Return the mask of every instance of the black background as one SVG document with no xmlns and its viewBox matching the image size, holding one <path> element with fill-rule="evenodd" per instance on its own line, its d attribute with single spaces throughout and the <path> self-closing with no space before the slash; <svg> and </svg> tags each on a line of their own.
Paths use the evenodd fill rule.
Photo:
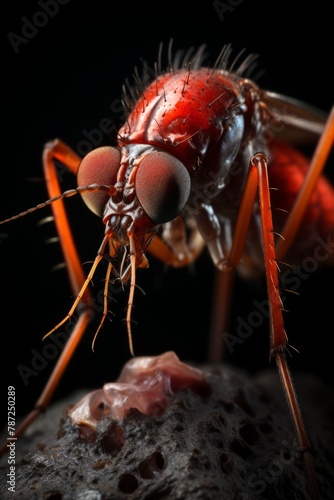
<svg viewBox="0 0 334 500">
<path fill-rule="evenodd" d="M 327 7 L 296 1 L 292 12 L 291 2 L 252 2 L 245 0 L 220 2 L 220 16 L 215 2 L 166 2 L 159 8 L 138 2 L 121 7 L 112 2 L 70 0 L 25 43 L 19 44 L 17 54 L 7 36 L 11 32 L 22 37 L 23 15 L 31 21 L 42 8 L 36 1 L 6 5 L 1 42 L 3 51 L 1 105 L 1 181 L 0 220 L 46 200 L 47 195 L 43 180 L 41 157 L 44 143 L 58 136 L 75 149 L 85 137 L 83 132 L 98 128 L 101 119 L 112 118 L 117 126 L 121 125 L 120 98 L 125 77 L 132 81 L 134 67 L 142 68 L 141 57 L 151 65 L 156 61 L 160 41 L 167 47 L 169 39 L 173 37 L 175 50 L 206 43 L 213 62 L 223 45 L 231 42 L 236 53 L 242 49 L 259 54 L 258 69 L 265 70 L 258 82 L 263 87 L 290 95 L 327 111 L 331 109 L 333 82 L 331 62 L 331 15 Z M 47 208 L 0 227 L 1 317 L 1 353 L 5 373 L 2 398 L 6 398 L 6 386 L 13 385 L 16 389 L 18 414 L 30 409 L 45 384 L 55 360 L 48 360 L 44 368 L 24 382 L 17 369 L 19 365 L 32 368 L 33 349 L 41 355 L 48 340 L 42 342 L 42 336 L 66 314 L 73 301 L 65 270 L 51 271 L 62 259 L 58 244 L 46 245 L 44 240 L 56 235 L 52 223 L 40 228 L 37 221 L 50 214 Z M 134 328 L 134 342 L 136 355 L 154 355 L 172 349 L 184 360 L 205 362 L 212 297 L 213 267 L 206 252 L 191 269 L 172 270 L 151 258 L 150 269 L 137 272 L 137 283 L 144 289 L 146 297 L 137 290 L 133 315 L 138 324 Z M 326 381 L 332 374 L 332 351 L 329 346 L 333 333 L 332 269 L 311 274 L 301 283 L 299 296 L 288 296 L 286 322 L 290 343 L 301 352 L 292 356 L 290 364 L 293 371 L 311 371 Z M 91 344 L 98 319 L 91 324 L 54 396 L 55 400 L 79 387 L 96 387 L 116 378 L 122 366 L 130 357 L 124 320 L 127 296 L 126 292 L 116 296 L 110 307 L 115 315 L 100 333 L 93 354 Z M 66 200 L 82 262 L 93 260 L 102 239 L 103 227 L 98 218 L 89 212 L 79 198 Z M 268 325 L 265 321 L 244 344 L 236 346 L 234 354 L 227 352 L 225 361 L 255 372 L 268 366 L 269 342 Z M 232 305 L 232 333 L 238 317 L 247 318 L 254 308 L 253 301 L 266 299 L 264 283 L 256 285 L 237 279 Z M 75 186 L 75 179 L 63 172 L 63 190 Z M 103 265 L 95 277 L 95 292 L 101 289 L 104 269 Z M 103 135 L 103 144 L 113 143 L 113 139 Z"/>
</svg>

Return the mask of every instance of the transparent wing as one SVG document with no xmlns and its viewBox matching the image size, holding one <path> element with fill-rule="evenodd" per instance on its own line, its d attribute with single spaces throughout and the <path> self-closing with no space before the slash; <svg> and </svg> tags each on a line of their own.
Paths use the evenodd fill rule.
<svg viewBox="0 0 334 500">
<path fill-rule="evenodd" d="M 283 135 L 286 140 L 295 143 L 305 143 L 316 139 L 322 134 L 327 117 L 326 113 L 314 107 L 296 99 L 273 92 L 269 91 L 261 91 L 261 98 L 265 103 L 272 114 L 280 123 L 284 125 L 279 135 Z"/>
</svg>

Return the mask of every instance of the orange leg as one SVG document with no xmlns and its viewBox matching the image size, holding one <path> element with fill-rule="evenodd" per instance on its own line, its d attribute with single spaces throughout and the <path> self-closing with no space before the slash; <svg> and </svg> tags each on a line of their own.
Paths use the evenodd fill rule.
<svg viewBox="0 0 334 500">
<path fill-rule="evenodd" d="M 209 363 L 217 364 L 221 363 L 224 353 L 224 336 L 221 334 L 227 330 L 230 317 L 231 303 L 233 293 L 234 277 L 234 272 L 224 271 L 215 269 L 215 275 L 213 299 L 212 308 L 208 350 L 208 359 Z"/>
<path fill-rule="evenodd" d="M 260 209 L 263 239 L 266 277 L 270 309 L 270 314 L 271 322 L 270 326 L 271 342 L 271 354 L 275 359 L 281 379 L 284 392 L 286 396 L 293 420 L 300 448 L 303 452 L 305 465 L 309 480 L 312 497 L 314 499 L 319 499 L 320 495 L 316 479 L 311 452 L 311 446 L 305 428 L 290 373 L 288 367 L 285 355 L 285 348 L 287 344 L 287 337 L 284 328 L 282 312 L 282 305 L 279 293 L 278 284 L 278 270 L 276 264 L 276 254 L 274 242 L 274 237 L 270 203 L 270 196 L 267 169 L 267 159 L 262 155 L 257 155 L 252 159 L 252 164 L 257 166 L 259 177 L 259 187 Z"/>
<path fill-rule="evenodd" d="M 281 232 L 281 238 L 277 241 L 276 248 L 276 261 L 282 260 L 292 244 L 295 235 L 299 228 L 304 214 L 316 184 L 324 168 L 326 161 L 334 142 L 334 107 L 329 116 L 321 137 L 319 141 L 302 188 L 289 215 L 284 228 Z M 233 284 L 233 274 L 228 268 L 223 273 L 216 271 L 216 277 L 212 318 L 212 325 L 210 334 L 209 353 L 209 358 L 210 362 L 221 362 L 223 355 L 223 343 L 222 332 L 225 332 L 228 325 L 229 311 L 228 304 L 231 296 Z M 245 193 L 240 209 L 240 214 L 233 239 L 234 244 L 230 256 L 228 265 L 231 270 L 238 264 L 243 248 L 248 229 L 249 219 L 245 219 L 245 211 L 242 204 L 247 204 L 252 205 L 251 199 L 255 197 L 255 189 L 250 187 L 249 191 L 245 187 Z"/>
<path fill-rule="evenodd" d="M 162 238 L 155 236 L 149 246 L 148 249 L 150 253 L 163 262 L 176 268 L 183 267 L 195 261 L 201 253 L 205 246 L 205 242 L 196 228 L 192 230 L 188 241 L 186 241 L 186 230 L 183 218 L 180 216 L 172 221 L 164 225 L 164 229 Z"/>
<path fill-rule="evenodd" d="M 285 351 L 288 341 L 284 328 L 282 309 L 282 303 L 280 298 L 279 289 L 278 269 L 276 263 L 276 255 L 270 201 L 270 195 L 267 171 L 267 158 L 259 153 L 252 158 L 249 172 L 244 191 L 238 215 L 230 257 L 226 265 L 227 272 L 234 268 L 239 261 L 243 250 L 249 224 L 253 210 L 255 198 L 258 192 L 259 200 L 265 269 L 270 312 L 270 354 L 275 360 L 281 377 L 283 389 L 286 396 L 293 420 L 299 445 L 303 453 L 313 499 L 319 498 L 319 494 L 310 450 L 310 443 L 306 433 L 292 380 L 285 357 Z"/>
<path fill-rule="evenodd" d="M 18 438 L 42 412 L 46 409 L 69 362 L 85 331 L 90 320 L 93 305 L 85 274 L 82 268 L 75 246 L 64 207 L 63 199 L 53 202 L 52 207 L 55 221 L 68 270 L 72 289 L 76 296 L 80 295 L 82 306 L 78 319 L 59 359 L 55 366 L 51 375 L 42 393 L 36 403 L 34 408 L 25 418 L 17 430 L 14 438 Z M 57 139 L 51 143 L 46 144 L 43 156 L 43 162 L 48 191 L 51 198 L 58 196 L 61 192 L 56 172 L 55 160 L 60 160 L 75 175 L 81 159 L 69 147 Z M 8 442 L 0 449 L 0 456 L 6 451 Z"/>
<path fill-rule="evenodd" d="M 248 174 L 238 214 L 236 225 L 234 232 L 232 246 L 229 258 L 225 263 L 225 267 L 223 271 L 217 269 L 216 274 L 214 290 L 214 298 L 212 312 L 212 320 L 211 324 L 208 355 L 209 353 L 209 363 L 221 363 L 223 356 L 224 348 L 222 332 L 226 331 L 230 315 L 230 306 L 234 277 L 234 269 L 239 262 L 244 247 L 251 218 L 254 204 L 258 189 L 257 180 L 257 173 L 255 169 L 250 169 Z"/>
<path fill-rule="evenodd" d="M 62 199 L 51 204 L 57 229 L 60 236 L 60 242 L 68 271 L 73 293 L 77 296 L 86 278 L 79 259 L 68 221 L 63 201 Z M 50 198 L 54 198 L 62 193 L 58 179 L 54 161 L 57 160 L 63 164 L 75 175 L 82 159 L 65 144 L 61 140 L 56 140 L 46 144 L 43 153 L 43 164 L 46 183 Z M 91 298 L 88 291 L 82 300 L 89 305 Z"/>
</svg>

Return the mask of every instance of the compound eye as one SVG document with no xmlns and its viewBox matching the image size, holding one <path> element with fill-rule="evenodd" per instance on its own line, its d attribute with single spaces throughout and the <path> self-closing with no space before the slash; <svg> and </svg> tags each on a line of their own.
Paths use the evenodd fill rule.
<svg viewBox="0 0 334 500">
<path fill-rule="evenodd" d="M 91 184 L 108 185 L 114 185 L 117 180 L 117 175 L 120 165 L 120 151 L 114 147 L 104 146 L 96 149 L 88 153 L 81 162 L 77 174 L 77 180 L 78 186 L 86 186 Z M 109 197 L 108 193 L 101 191 L 97 191 L 95 192 L 82 194 L 82 197 L 87 206 L 97 215 L 101 217 L 103 216 L 104 209 Z"/>
<path fill-rule="evenodd" d="M 137 197 L 145 212 L 154 223 L 161 224 L 172 220 L 178 216 L 184 208 L 188 201 L 191 187 L 191 181 L 190 176 L 186 168 L 181 161 L 169 154 L 164 152 L 152 152 L 142 159 L 137 171 L 135 181 L 135 188 Z"/>
</svg>

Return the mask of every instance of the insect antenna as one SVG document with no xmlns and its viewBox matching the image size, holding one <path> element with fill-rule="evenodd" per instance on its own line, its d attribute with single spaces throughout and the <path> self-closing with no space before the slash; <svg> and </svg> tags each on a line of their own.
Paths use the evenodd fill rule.
<svg viewBox="0 0 334 500">
<path fill-rule="evenodd" d="M 116 194 L 116 190 L 114 186 L 108 185 L 91 184 L 86 186 L 80 186 L 74 189 L 68 190 L 61 194 L 48 200 L 11 217 L 4 220 L 0 221 L 0 225 L 4 224 L 25 216 L 29 214 L 45 207 L 57 201 L 67 198 L 71 197 L 77 194 L 83 194 L 89 192 L 105 191 L 111 195 Z"/>
</svg>

